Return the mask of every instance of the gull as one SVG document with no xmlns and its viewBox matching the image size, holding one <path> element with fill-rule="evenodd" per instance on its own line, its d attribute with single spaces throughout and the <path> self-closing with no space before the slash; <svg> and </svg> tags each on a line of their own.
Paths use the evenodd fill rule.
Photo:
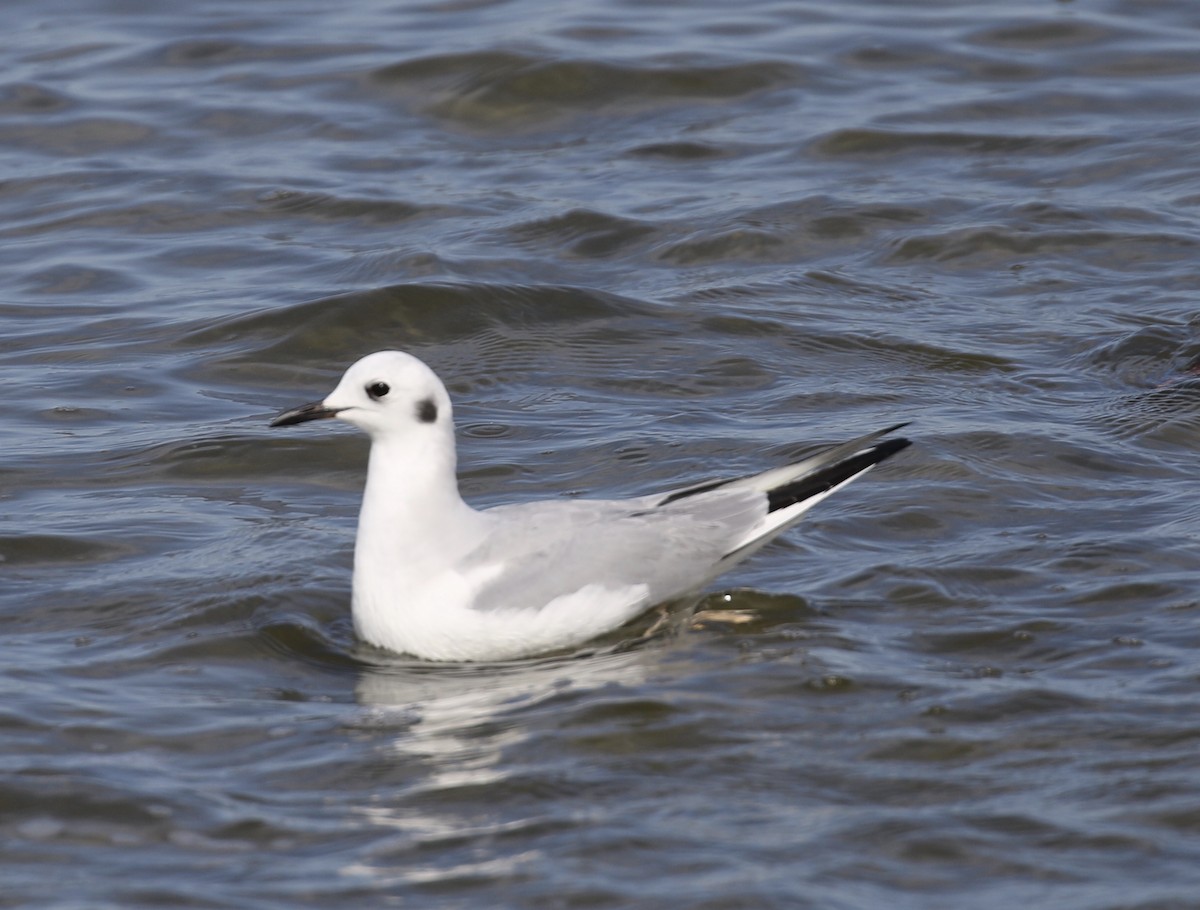
<svg viewBox="0 0 1200 910">
<path fill-rule="evenodd" d="M 565 499 L 529 502 L 475 510 L 459 495 L 451 401 L 438 375 L 418 358 L 400 351 L 381 351 L 353 363 L 327 398 L 281 412 L 269 425 L 279 427 L 336 417 L 366 432 L 372 441 L 354 551 L 352 610 L 355 631 L 362 640 L 388 650 L 437 661 L 493 661 L 519 658 L 575 647 L 625 624 L 653 607 L 696 592 L 797 522 L 810 508 L 910 444 L 906 438 L 884 438 L 905 423 L 827 449 L 795 463 L 748 476 L 710 481 L 632 499 Z"/>
</svg>

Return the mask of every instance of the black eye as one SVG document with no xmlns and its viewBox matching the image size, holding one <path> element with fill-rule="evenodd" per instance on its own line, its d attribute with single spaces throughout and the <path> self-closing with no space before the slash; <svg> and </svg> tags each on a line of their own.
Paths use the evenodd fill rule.
<svg viewBox="0 0 1200 910">
<path fill-rule="evenodd" d="M 385 382 L 374 382 L 366 387 L 366 392 L 372 399 L 377 400 L 382 398 L 388 394 L 390 388 Z"/>
</svg>

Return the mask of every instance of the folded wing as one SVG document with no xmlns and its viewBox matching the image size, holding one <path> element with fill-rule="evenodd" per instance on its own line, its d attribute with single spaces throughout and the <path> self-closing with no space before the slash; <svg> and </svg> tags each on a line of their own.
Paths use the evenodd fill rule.
<svg viewBox="0 0 1200 910">
<path fill-rule="evenodd" d="M 645 585 L 646 597 L 628 606 L 630 619 L 647 606 L 700 588 L 798 521 L 808 509 L 911 443 L 905 438 L 882 439 L 900 428 L 901 424 L 831 448 L 796 463 L 750 476 L 705 483 L 630 501 L 568 500 L 499 507 L 486 512 L 493 524 L 486 541 L 468 557 L 468 566 L 493 566 L 475 601 L 476 609 L 536 609 L 592 585 L 619 589 Z"/>
</svg>

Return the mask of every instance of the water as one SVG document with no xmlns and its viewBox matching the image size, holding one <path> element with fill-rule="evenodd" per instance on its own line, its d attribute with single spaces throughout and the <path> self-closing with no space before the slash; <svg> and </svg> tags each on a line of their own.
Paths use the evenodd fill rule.
<svg viewBox="0 0 1200 910">
<path fill-rule="evenodd" d="M 872 908 L 1171 908 L 1200 906 L 1200 603 L 1196 597 L 1197 312 L 1200 103 L 1200 8 L 1189 2 L 660 3 L 195 1 L 9 0 L 0 91 L 0 363 L 5 447 L 0 458 L 1 905 L 19 907 Z M 367 446 L 349 430 L 268 431 L 274 411 L 323 395 L 353 359 L 389 345 L 413 350 L 444 375 L 458 405 L 464 492 L 480 505 L 573 493 L 624 495 L 771 465 L 817 444 L 911 418 L 916 445 L 820 508 L 797 530 L 721 581 L 703 602 L 752 617 L 639 641 L 634 631 L 573 655 L 494 666 L 431 666 L 358 645 L 348 623 L 351 541 Z"/>
</svg>

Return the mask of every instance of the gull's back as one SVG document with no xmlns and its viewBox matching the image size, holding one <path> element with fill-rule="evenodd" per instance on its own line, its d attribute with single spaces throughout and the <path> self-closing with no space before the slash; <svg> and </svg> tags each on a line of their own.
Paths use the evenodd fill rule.
<svg viewBox="0 0 1200 910">
<path fill-rule="evenodd" d="M 496 507 L 484 513 L 490 520 L 489 534 L 481 546 L 468 555 L 464 568 L 499 566 L 499 572 L 476 594 L 475 607 L 481 610 L 536 609 L 591 585 L 614 590 L 644 586 L 643 602 L 647 605 L 700 588 L 724 569 L 722 562 L 767 514 L 767 496 L 752 490 L 721 490 L 662 505 L 662 494 L 631 500 L 560 500 Z M 630 618 L 638 612 L 637 604 L 630 604 Z"/>
</svg>

